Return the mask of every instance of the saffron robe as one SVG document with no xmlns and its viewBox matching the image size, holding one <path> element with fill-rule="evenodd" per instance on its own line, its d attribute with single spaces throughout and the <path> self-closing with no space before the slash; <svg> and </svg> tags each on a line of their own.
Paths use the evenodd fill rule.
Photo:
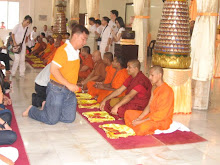
<svg viewBox="0 0 220 165">
<path fill-rule="evenodd" d="M 150 113 L 143 118 L 145 119 L 149 118 L 150 119 L 138 125 L 134 126 L 132 125 L 132 121 L 138 118 L 142 112 L 142 111 L 133 110 L 129 110 L 125 112 L 125 121 L 126 125 L 130 127 L 135 131 L 136 135 L 140 135 L 141 136 L 149 134 L 153 134 L 155 130 L 159 129 L 160 130 L 165 130 L 169 129 L 170 125 L 172 122 L 174 107 L 174 93 L 171 87 L 170 87 L 165 83 L 164 82 L 161 86 L 156 88 L 153 92 L 152 100 L 150 104 Z"/>
<path fill-rule="evenodd" d="M 82 68 L 84 66 L 88 66 L 89 68 L 85 71 L 80 71 L 79 73 L 79 77 L 82 78 L 87 78 L 90 73 L 91 73 L 94 66 L 94 62 L 93 61 L 92 56 L 90 53 L 87 58 L 86 58 L 82 56 L 81 55 L 82 63 Z"/>
<path fill-rule="evenodd" d="M 126 80 L 123 85 L 127 88 L 125 95 L 126 95 L 132 90 L 136 90 L 138 93 L 127 103 L 118 108 L 118 115 L 113 115 L 116 119 L 120 118 L 124 118 L 124 115 L 125 111 L 129 109 L 142 110 L 147 106 L 151 95 L 151 91 L 152 87 L 150 80 L 140 71 L 136 76 L 136 77 L 129 76 Z M 110 103 L 111 100 L 108 100 L 105 105 L 104 110 L 110 113 L 113 106 Z M 120 99 L 117 100 L 120 101 Z"/>
<path fill-rule="evenodd" d="M 117 89 L 121 87 L 125 81 L 129 76 L 127 72 L 127 69 L 122 69 L 118 71 L 115 75 L 111 83 L 111 87 L 115 89 Z M 98 92 L 97 96 L 98 95 L 97 101 L 100 102 L 106 97 L 112 93 L 113 91 L 101 89 L 99 89 Z M 125 95 L 125 92 L 124 92 L 117 97 L 121 97 Z"/>
<path fill-rule="evenodd" d="M 108 65 L 105 69 L 106 73 L 105 81 L 104 79 L 104 84 L 108 84 L 111 83 L 112 80 L 116 71 L 116 69 L 112 67 L 112 65 L 110 65 L 109 67 Z M 94 81 L 90 81 L 87 83 L 88 93 L 94 97 L 98 95 L 98 93 L 99 89 L 95 88 L 94 86 L 96 82 Z"/>
</svg>

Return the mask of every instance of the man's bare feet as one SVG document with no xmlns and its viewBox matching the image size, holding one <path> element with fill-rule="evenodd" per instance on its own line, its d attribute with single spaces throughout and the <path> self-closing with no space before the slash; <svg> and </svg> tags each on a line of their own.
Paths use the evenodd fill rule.
<svg viewBox="0 0 220 165">
<path fill-rule="evenodd" d="M 43 101 L 42 104 L 42 106 L 40 110 L 43 110 L 45 105 L 46 101 Z"/>
<path fill-rule="evenodd" d="M 7 124 L 4 125 L 5 129 L 3 130 L 12 130 L 12 128 Z"/>
<path fill-rule="evenodd" d="M 32 106 L 31 104 L 22 114 L 23 117 L 28 117 L 28 114 Z"/>
</svg>

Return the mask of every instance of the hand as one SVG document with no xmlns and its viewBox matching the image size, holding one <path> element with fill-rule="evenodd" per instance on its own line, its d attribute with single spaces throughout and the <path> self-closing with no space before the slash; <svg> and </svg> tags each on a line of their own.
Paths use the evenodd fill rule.
<svg viewBox="0 0 220 165">
<path fill-rule="evenodd" d="M 138 119 L 132 121 L 132 123 L 133 126 L 136 126 L 142 123 L 143 121 L 139 119 L 137 120 Z"/>
<path fill-rule="evenodd" d="M 96 88 L 103 89 L 105 88 L 105 85 L 103 84 L 98 84 L 97 83 Z"/>
<path fill-rule="evenodd" d="M 112 114 L 115 115 L 119 115 L 117 114 L 118 110 L 118 107 L 116 106 L 114 106 L 111 111 Z"/>
<path fill-rule="evenodd" d="M 11 99 L 10 99 L 6 96 L 4 94 L 3 98 L 4 102 L 4 105 L 11 105 L 12 102 Z"/>
<path fill-rule="evenodd" d="M 73 84 L 70 84 L 66 86 L 70 91 L 75 92 L 79 91 L 79 87 L 77 85 Z"/>
<path fill-rule="evenodd" d="M 104 111 L 105 103 L 105 101 L 103 100 L 100 105 L 100 110 L 103 111 Z"/>
</svg>

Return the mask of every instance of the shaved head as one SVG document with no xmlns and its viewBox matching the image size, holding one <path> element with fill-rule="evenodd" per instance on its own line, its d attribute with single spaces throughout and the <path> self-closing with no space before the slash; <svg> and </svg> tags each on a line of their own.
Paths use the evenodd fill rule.
<svg viewBox="0 0 220 165">
<path fill-rule="evenodd" d="M 130 63 L 134 68 L 138 68 L 139 71 L 141 66 L 141 65 L 139 61 L 140 60 L 134 59 L 130 60 L 127 62 Z"/>
<path fill-rule="evenodd" d="M 92 57 L 94 62 L 96 62 L 100 60 L 101 58 L 101 52 L 98 50 L 97 50 L 93 52 Z"/>
<path fill-rule="evenodd" d="M 108 59 L 109 59 L 110 62 L 114 61 L 113 60 L 113 54 L 110 52 L 106 52 L 105 54 L 104 52 L 104 57 Z"/>
<path fill-rule="evenodd" d="M 160 72 L 163 78 L 163 68 L 161 66 L 157 65 L 154 66 L 149 69 L 153 71 L 157 71 L 155 72 L 159 74 Z"/>
</svg>

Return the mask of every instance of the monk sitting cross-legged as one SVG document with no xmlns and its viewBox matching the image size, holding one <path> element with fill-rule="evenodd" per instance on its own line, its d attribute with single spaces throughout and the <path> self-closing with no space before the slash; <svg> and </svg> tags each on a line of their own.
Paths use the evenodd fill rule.
<svg viewBox="0 0 220 165">
<path fill-rule="evenodd" d="M 95 64 L 94 63 L 94 67 L 92 71 L 87 78 L 78 84 L 83 86 L 83 89 L 87 89 L 87 83 L 90 81 L 103 81 L 105 79 L 106 71 L 105 73 L 105 68 L 106 66 L 101 57 L 101 55 L 100 51 L 97 50 L 93 52 L 92 57 Z"/>
<path fill-rule="evenodd" d="M 125 121 L 126 125 L 130 127 L 135 131 L 136 135 L 142 135 L 153 134 L 155 130 L 159 129 L 160 130 L 168 130 L 172 122 L 174 106 L 174 93 L 171 87 L 166 84 L 163 80 L 163 69 L 159 66 L 155 66 L 150 69 L 150 74 L 149 78 L 152 84 L 154 84 L 156 87 L 152 92 L 151 98 L 149 103 L 147 107 L 145 108 L 143 112 L 142 111 L 130 110 L 126 111 L 125 116 Z"/>
<path fill-rule="evenodd" d="M 112 114 L 116 119 L 123 118 L 124 118 L 124 114 L 128 109 L 143 110 L 148 104 L 151 94 L 151 90 L 152 86 L 149 80 L 140 70 L 140 62 L 137 60 L 130 60 L 127 64 L 127 70 L 129 75 L 130 75 L 125 81 L 122 86 L 109 95 L 101 102 L 100 109 L 108 112 Z M 126 90 L 125 96 L 120 98 L 114 98 L 116 97 L 124 92 Z"/>
<path fill-rule="evenodd" d="M 79 77 L 80 79 L 84 79 L 87 78 L 90 73 L 91 73 L 94 66 L 94 61 L 93 63 L 92 55 L 90 53 L 90 47 L 88 46 L 83 46 L 85 47 L 81 48 L 81 53 L 82 65 L 79 72 Z"/>
<path fill-rule="evenodd" d="M 125 81 L 129 76 L 127 71 L 126 68 L 125 59 L 121 56 L 115 56 L 113 61 L 112 64 L 112 65 L 116 70 L 110 83 L 106 84 L 98 84 L 97 83 L 96 88 L 100 89 L 97 94 L 98 96 L 97 101 L 100 102 L 106 97 L 114 91 L 122 86 Z M 125 95 L 125 92 L 122 93 L 122 94 L 117 97 L 121 97 Z"/>
<path fill-rule="evenodd" d="M 37 40 L 38 43 L 36 45 L 38 46 L 34 47 L 34 48 L 32 52 L 33 55 L 38 56 L 40 52 L 44 51 L 46 49 L 47 45 L 47 44 L 43 42 L 41 37 L 38 37 Z"/>
<path fill-rule="evenodd" d="M 49 42 L 47 45 L 46 49 L 40 53 L 39 52 L 39 57 L 43 60 L 53 51 L 54 47 L 54 38 L 50 37 Z"/>
<path fill-rule="evenodd" d="M 98 81 L 90 81 L 87 83 L 88 93 L 93 96 L 93 97 L 98 96 L 99 90 L 101 89 L 96 88 L 98 84 L 107 84 L 111 83 L 113 78 L 116 71 L 116 69 L 112 67 L 113 55 L 111 52 L 108 52 L 104 53 L 103 61 L 106 65 L 105 72 L 106 70 L 106 75 L 105 80 L 100 82 Z"/>
</svg>

